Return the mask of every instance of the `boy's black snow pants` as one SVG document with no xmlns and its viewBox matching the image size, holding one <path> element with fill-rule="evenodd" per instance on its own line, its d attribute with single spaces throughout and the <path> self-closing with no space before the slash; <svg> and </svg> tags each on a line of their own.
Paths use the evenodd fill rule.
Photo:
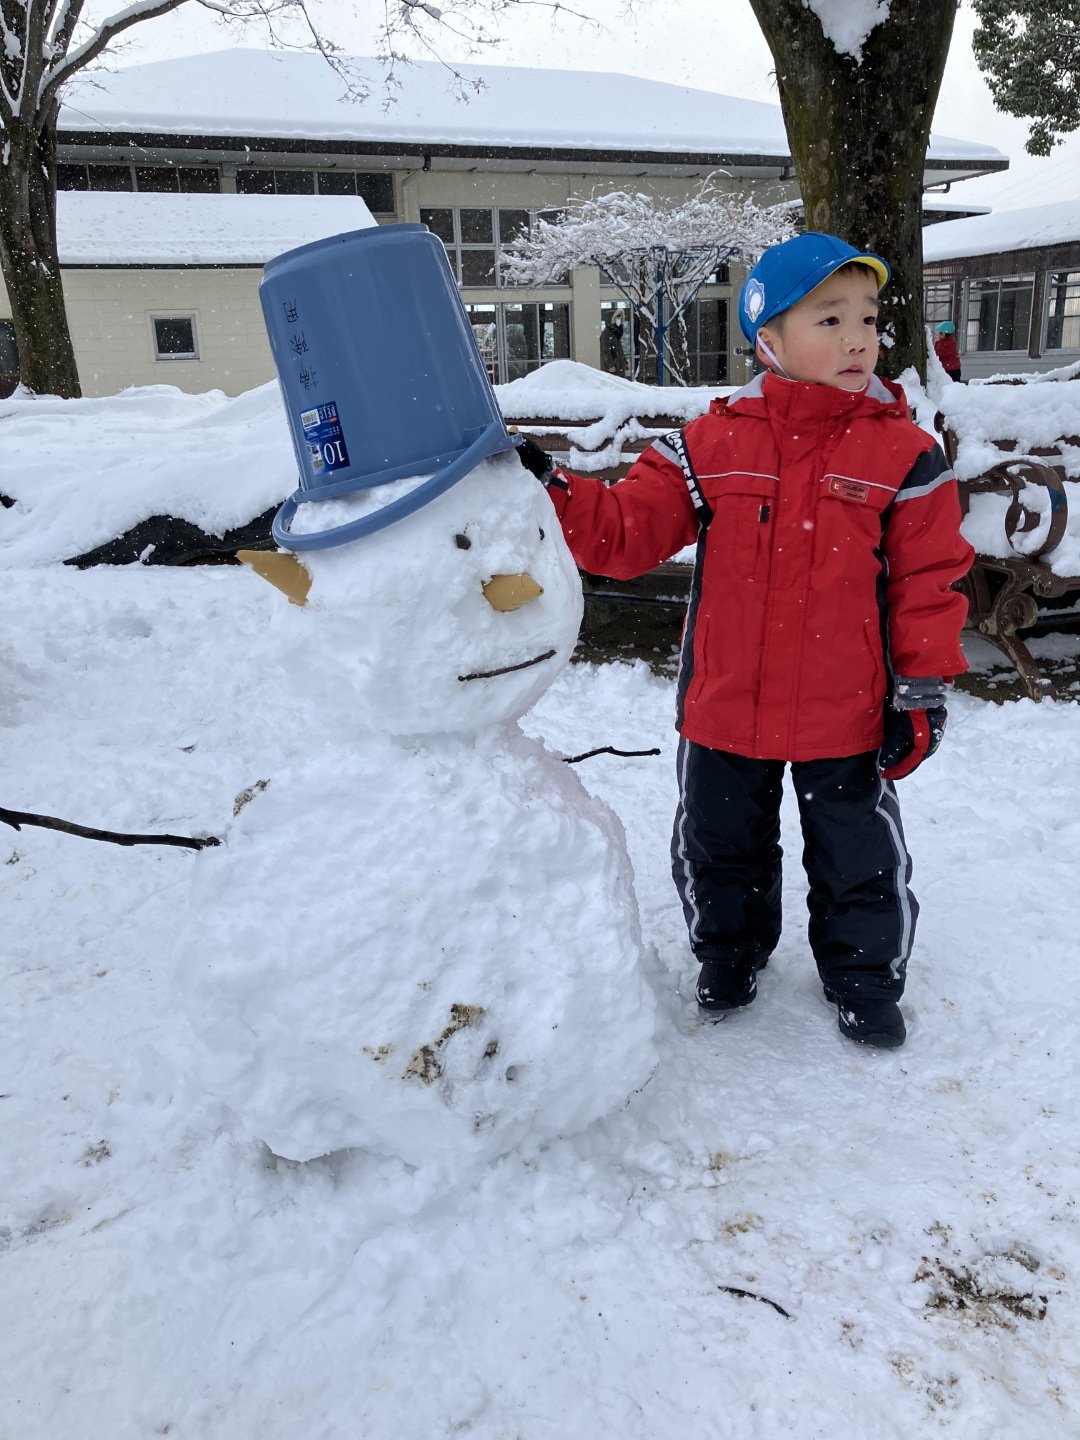
<svg viewBox="0 0 1080 1440">
<path fill-rule="evenodd" d="M 838 999 L 858 995 L 896 999 L 901 995 L 919 907 L 909 887 L 911 873 L 894 786 L 878 775 L 875 751 L 848 757 L 791 763 L 804 843 L 803 863 L 809 882 L 809 943 L 825 988 Z M 672 841 L 672 869 L 688 924 L 692 949 L 698 960 L 763 961 L 775 947 L 781 931 L 781 887 L 780 806 L 785 762 L 753 759 L 680 740 L 678 758 L 680 797 Z"/>
</svg>

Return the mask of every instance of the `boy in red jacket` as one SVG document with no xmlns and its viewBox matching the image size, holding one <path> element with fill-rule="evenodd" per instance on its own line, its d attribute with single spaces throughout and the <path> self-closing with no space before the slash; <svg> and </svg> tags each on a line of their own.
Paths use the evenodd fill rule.
<svg viewBox="0 0 1080 1440">
<path fill-rule="evenodd" d="M 945 726 L 944 682 L 967 668 L 958 640 L 967 603 L 951 586 L 969 567 L 974 552 L 961 535 L 956 483 L 935 440 L 913 424 L 900 388 L 876 376 L 878 294 L 890 275 L 886 262 L 825 234 L 805 233 L 766 251 L 751 272 L 740 298 L 740 325 L 768 371 L 703 416 L 649 447 L 615 486 L 558 471 L 539 447 L 525 440 L 519 457 L 547 486 L 571 551 L 585 572 L 633 578 L 697 542 L 677 687 L 679 804 L 672 843 L 672 865 L 700 972 L 697 1002 L 718 1016 L 755 1000 L 757 976 L 781 935 L 780 811 L 783 770 L 790 764 L 800 812 L 809 889 L 809 939 L 827 1000 L 836 1006 L 841 1033 L 862 1044 L 893 1049 L 907 1037 L 899 1004 L 918 913 L 894 786 L 937 748 Z"/>
</svg>

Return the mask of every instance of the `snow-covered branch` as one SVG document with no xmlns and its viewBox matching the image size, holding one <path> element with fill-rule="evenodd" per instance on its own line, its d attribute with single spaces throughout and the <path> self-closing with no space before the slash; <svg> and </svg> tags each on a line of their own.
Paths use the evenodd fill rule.
<svg viewBox="0 0 1080 1440">
<path fill-rule="evenodd" d="M 47 61 L 42 69 L 35 100 L 38 110 L 44 109 L 64 81 L 102 53 L 118 35 L 135 25 L 175 10 L 188 0 L 133 0 L 133 2 L 95 26 L 87 39 L 73 48 L 61 51 L 58 42 L 65 33 L 70 48 L 75 21 L 56 26 L 51 36 L 43 37 L 42 51 Z M 41 0 L 25 0 L 29 9 Z"/>
<path fill-rule="evenodd" d="M 635 369 L 650 355 L 663 357 L 657 371 L 667 370 L 678 379 L 685 379 L 685 312 L 709 277 L 730 260 L 752 262 L 766 247 L 792 234 L 791 212 L 780 208 L 763 209 L 748 198 L 720 189 L 710 177 L 694 195 L 680 202 L 665 202 L 640 193 L 617 192 L 573 204 L 555 221 L 539 217 L 530 232 L 521 234 L 503 253 L 502 276 L 509 283 L 528 285 L 556 284 L 574 267 L 593 264 L 625 296 L 637 320 L 640 348 Z"/>
<path fill-rule="evenodd" d="M 761 207 L 747 197 L 721 190 L 710 180 L 686 200 L 669 203 L 641 193 L 616 192 L 593 199 L 573 202 L 555 222 L 539 218 L 531 231 L 518 237 L 503 258 L 503 277 L 511 283 L 537 285 L 551 283 L 577 265 L 610 263 L 626 252 L 660 247 L 673 254 L 705 246 L 719 246 L 734 260 L 754 259 L 764 248 L 792 233 L 792 222 L 785 210 Z"/>
</svg>

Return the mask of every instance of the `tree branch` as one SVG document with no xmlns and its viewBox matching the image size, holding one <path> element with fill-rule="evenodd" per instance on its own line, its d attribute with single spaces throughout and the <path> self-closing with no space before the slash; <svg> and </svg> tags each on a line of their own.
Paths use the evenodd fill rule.
<svg viewBox="0 0 1080 1440">
<path fill-rule="evenodd" d="M 63 57 L 67 55 L 73 36 L 84 6 L 84 0 L 65 0 L 58 10 L 55 5 L 46 27 L 47 44 L 50 50 L 47 58 L 51 61 L 54 56 Z"/>
<path fill-rule="evenodd" d="M 7 824 L 19 832 L 23 824 L 46 828 L 84 838 L 112 843 L 123 846 L 148 845 L 164 845 L 198 850 L 222 844 L 220 839 L 214 836 L 190 837 L 168 835 L 145 835 L 116 832 L 84 826 L 55 817 L 14 811 L 0 806 L 0 823 Z"/>
<path fill-rule="evenodd" d="M 130 7 L 103 21 L 86 42 L 47 68 L 43 74 L 36 99 L 39 112 L 46 109 L 50 100 L 65 81 L 104 51 L 117 36 L 133 26 L 168 13 L 185 4 L 189 0 L 137 0 Z M 229 8 L 214 6 L 219 9 Z"/>
</svg>

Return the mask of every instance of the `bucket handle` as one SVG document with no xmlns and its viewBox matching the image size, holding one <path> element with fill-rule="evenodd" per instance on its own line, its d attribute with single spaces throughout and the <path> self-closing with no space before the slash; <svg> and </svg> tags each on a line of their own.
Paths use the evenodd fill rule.
<svg viewBox="0 0 1080 1440">
<path fill-rule="evenodd" d="M 501 422 L 493 422 L 464 450 L 444 468 L 407 495 L 369 514 L 347 523 L 324 531 L 293 535 L 289 526 L 300 504 L 309 497 L 299 489 L 284 502 L 274 518 L 272 529 L 273 538 L 281 547 L 294 551 L 317 550 L 331 548 L 374 533 L 410 515 L 442 494 L 461 479 L 482 460 L 513 445 L 514 441 Z"/>
</svg>

